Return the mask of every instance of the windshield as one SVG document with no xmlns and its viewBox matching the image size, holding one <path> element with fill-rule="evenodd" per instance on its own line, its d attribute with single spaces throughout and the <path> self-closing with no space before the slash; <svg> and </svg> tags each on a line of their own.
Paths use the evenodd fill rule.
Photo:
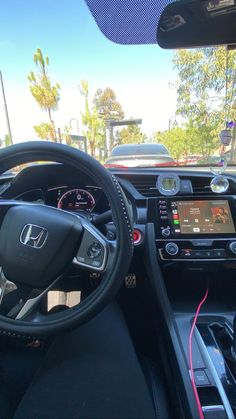
<svg viewBox="0 0 236 419">
<path fill-rule="evenodd" d="M 108 40 L 99 29 L 86 3 L 82 1 L 72 0 L 55 2 L 43 0 L 34 5 L 28 0 L 11 0 L 1 5 L 0 24 L 1 29 L 0 42 L 0 148 L 19 142 L 40 140 L 64 143 L 89 153 L 107 167 L 140 167 L 217 166 L 234 165 L 236 161 L 235 145 L 236 131 L 236 51 L 229 51 L 224 47 L 167 51 L 155 45 L 119 45 Z"/>
</svg>

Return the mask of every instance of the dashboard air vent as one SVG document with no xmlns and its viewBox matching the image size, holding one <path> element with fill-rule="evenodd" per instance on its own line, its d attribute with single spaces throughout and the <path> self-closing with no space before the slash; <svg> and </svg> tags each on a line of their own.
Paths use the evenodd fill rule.
<svg viewBox="0 0 236 419">
<path fill-rule="evenodd" d="M 129 178 L 129 180 L 138 191 L 138 192 L 144 196 L 150 197 L 159 195 L 159 192 L 156 186 L 157 180 L 157 176 L 147 175 L 149 176 L 135 176 L 131 178 Z"/>
<path fill-rule="evenodd" d="M 147 175 L 128 175 L 130 176 L 123 175 L 122 177 L 128 180 L 138 191 L 142 195 L 148 197 L 152 197 L 161 196 L 156 186 L 158 175 Z M 183 175 L 179 174 L 181 180 L 190 180 L 192 184 L 193 192 L 193 196 L 216 195 L 211 191 L 210 184 L 212 177 L 210 176 L 201 176 L 200 174 L 195 176 L 191 175 Z M 225 195 L 230 194 L 234 195 L 236 191 L 235 192 L 234 182 L 229 179 L 230 186 Z"/>
<path fill-rule="evenodd" d="M 192 177 L 191 180 L 194 194 L 207 194 L 211 193 L 210 182 L 211 182 L 211 178 L 205 177 Z"/>
<path fill-rule="evenodd" d="M 160 194 L 156 186 L 157 178 L 157 176 L 148 176 L 138 177 L 136 176 L 131 179 L 129 179 L 135 188 L 143 195 L 149 197 L 154 197 L 160 195 Z M 202 195 L 211 193 L 210 185 L 211 179 L 212 178 L 204 177 L 194 177 L 188 176 L 190 177 L 179 177 L 182 179 L 188 179 L 192 182 L 193 190 L 194 195 Z"/>
<path fill-rule="evenodd" d="M 215 195 L 211 190 L 210 185 L 212 178 L 213 177 L 202 177 L 199 176 L 195 177 L 191 177 L 192 187 L 193 185 L 193 191 L 194 195 L 198 195 L 211 194 Z M 229 189 L 225 192 L 226 196 L 228 194 L 233 194 L 235 193 L 233 185 L 231 181 L 229 179 Z M 225 193 L 221 194 L 224 195 L 224 194 Z"/>
</svg>

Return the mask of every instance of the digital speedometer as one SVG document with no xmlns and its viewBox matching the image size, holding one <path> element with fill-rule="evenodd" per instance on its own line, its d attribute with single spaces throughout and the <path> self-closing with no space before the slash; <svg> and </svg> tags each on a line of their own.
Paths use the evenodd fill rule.
<svg viewBox="0 0 236 419">
<path fill-rule="evenodd" d="M 73 189 L 64 193 L 59 199 L 57 207 L 64 210 L 71 211 L 83 210 L 86 211 L 92 211 L 95 205 L 95 200 L 91 193 L 83 189 Z"/>
</svg>

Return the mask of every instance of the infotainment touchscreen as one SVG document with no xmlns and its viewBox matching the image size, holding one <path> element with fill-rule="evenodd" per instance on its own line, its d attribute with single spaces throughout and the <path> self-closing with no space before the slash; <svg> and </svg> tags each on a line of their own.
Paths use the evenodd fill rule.
<svg viewBox="0 0 236 419">
<path fill-rule="evenodd" d="M 191 201 L 172 201 L 171 204 L 172 227 L 175 234 L 226 234 L 235 233 L 235 229 L 228 200 L 193 200 Z"/>
</svg>

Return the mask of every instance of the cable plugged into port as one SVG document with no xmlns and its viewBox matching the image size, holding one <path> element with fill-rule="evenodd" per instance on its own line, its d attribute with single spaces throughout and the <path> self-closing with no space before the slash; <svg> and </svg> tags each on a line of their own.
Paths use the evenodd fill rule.
<svg viewBox="0 0 236 419">
<path fill-rule="evenodd" d="M 204 416 L 199 396 L 197 388 L 195 381 L 193 365 L 192 346 L 192 340 L 194 329 L 196 325 L 199 314 L 202 306 L 205 302 L 208 296 L 208 287 L 207 289 L 204 296 L 200 302 L 198 306 L 195 314 L 190 332 L 189 339 L 189 359 L 190 377 L 193 390 L 199 414 L 199 419 L 204 419 Z"/>
</svg>

